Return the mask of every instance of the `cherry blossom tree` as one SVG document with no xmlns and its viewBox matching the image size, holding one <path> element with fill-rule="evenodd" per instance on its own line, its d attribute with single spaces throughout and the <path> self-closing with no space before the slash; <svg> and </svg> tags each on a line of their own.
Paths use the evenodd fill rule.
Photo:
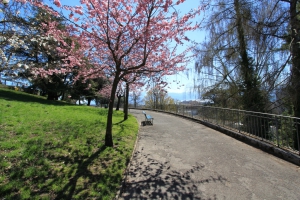
<svg viewBox="0 0 300 200">
<path fill-rule="evenodd" d="M 63 97 L 66 91 L 69 87 L 74 70 L 79 71 L 74 68 L 67 71 L 63 65 L 69 51 L 73 57 L 74 48 L 77 53 L 78 46 L 76 42 L 76 38 L 69 34 L 73 32 L 66 32 L 63 18 L 54 15 L 44 9 L 33 6 L 29 4 L 25 4 L 15 1 L 11 1 L 4 5 L 0 4 L 0 18 L 1 16 L 0 29 L 1 34 L 0 41 L 0 52 L 1 56 L 0 61 L 0 72 L 5 78 L 17 80 L 24 84 L 27 83 L 33 84 L 31 88 L 37 87 L 42 90 L 42 94 L 47 94 L 49 100 L 57 100 L 59 96 Z M 63 32 L 63 44 L 50 34 L 51 26 L 55 26 L 58 32 Z M 65 48 L 65 52 L 61 52 L 62 46 Z M 25 91 L 31 91 L 29 89 Z"/>
<path fill-rule="evenodd" d="M 185 36 L 185 32 L 195 30 L 199 24 L 192 24 L 191 19 L 197 16 L 200 12 L 201 8 L 194 9 L 182 16 L 181 17 L 174 7 L 183 3 L 186 0 L 104 0 L 100 1 L 94 0 L 81 0 L 79 6 L 64 5 L 58 0 L 52 2 L 57 6 L 55 10 L 39 1 L 29 0 L 18 0 L 25 3 L 29 3 L 47 10 L 55 15 L 63 15 L 63 13 L 69 12 L 68 18 L 69 22 L 69 26 L 63 31 L 55 28 L 55 22 L 48 24 L 48 34 L 54 37 L 61 43 L 61 47 L 56 49 L 61 53 L 65 55 L 64 71 L 76 66 L 83 68 L 80 75 L 87 78 L 97 77 L 104 72 L 107 76 L 112 77 L 112 81 L 105 139 L 105 146 L 113 146 L 112 133 L 112 123 L 113 105 L 118 84 L 126 76 L 130 74 L 145 74 L 145 76 L 151 76 L 156 73 L 160 73 L 161 77 L 174 74 L 185 69 L 186 64 L 189 60 L 187 50 L 179 53 L 177 47 L 183 44 L 183 40 L 190 40 Z M 72 35 L 80 45 L 80 49 L 76 49 L 74 44 L 67 44 L 64 40 L 67 34 Z M 83 54 L 95 68 L 85 68 L 84 60 L 82 58 Z M 41 71 L 38 73 L 54 73 L 53 69 L 48 71 Z"/>
<path fill-rule="evenodd" d="M 7 77 L 14 78 L 18 79 L 17 74 L 25 71 L 29 68 L 28 64 L 23 62 L 25 56 L 20 55 L 20 50 L 26 51 L 30 48 L 27 42 L 29 38 L 33 38 L 35 37 L 33 33 L 36 31 L 34 26 L 26 26 L 27 19 L 22 18 L 20 15 L 20 10 L 22 6 L 16 2 L 11 3 L 8 7 L 8 1 L 0 1 L 0 16 L 1 20 L 0 25 L 0 34 L 1 32 L 0 41 L 0 74 L 1 74 Z M 26 9 L 31 10 L 27 6 Z M 1 76 L 0 81 L 1 83 Z M 18 59 L 15 58 L 18 57 Z"/>
</svg>

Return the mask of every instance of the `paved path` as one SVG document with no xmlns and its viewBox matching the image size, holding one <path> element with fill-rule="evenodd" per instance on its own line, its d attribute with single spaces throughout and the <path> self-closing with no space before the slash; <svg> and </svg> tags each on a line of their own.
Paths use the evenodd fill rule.
<svg viewBox="0 0 300 200">
<path fill-rule="evenodd" d="M 265 199 L 270 200 L 280 199 L 291 200 L 300 200 L 300 169 L 297 165 L 292 164 L 247 145 L 228 136 L 197 123 L 178 117 L 162 113 L 147 111 L 146 112 L 154 117 L 154 126 L 140 126 L 139 137 L 133 159 L 131 160 L 123 192 L 119 199 L 215 199 L 241 200 L 244 199 L 261 200 Z M 140 125 L 144 118 L 141 110 L 131 110 L 131 114 L 137 117 Z"/>
</svg>

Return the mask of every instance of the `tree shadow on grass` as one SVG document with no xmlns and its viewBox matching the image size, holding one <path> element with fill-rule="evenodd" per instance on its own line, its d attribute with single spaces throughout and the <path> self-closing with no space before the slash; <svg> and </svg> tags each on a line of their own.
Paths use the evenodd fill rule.
<svg viewBox="0 0 300 200">
<path fill-rule="evenodd" d="M 104 145 L 100 148 L 94 153 L 89 157 L 87 159 L 85 158 L 75 157 L 74 162 L 78 162 L 78 166 L 76 170 L 75 168 L 75 175 L 70 178 L 68 183 L 58 192 L 56 198 L 54 199 L 72 199 L 75 191 L 78 180 L 81 177 L 89 177 L 89 180 L 99 180 L 103 178 L 101 174 L 97 175 L 94 175 L 88 168 L 88 167 L 93 161 L 99 157 L 100 153 L 104 151 L 106 147 Z M 86 196 L 81 196 L 81 198 L 88 198 L 87 194 L 88 195 L 87 193 Z"/>
<path fill-rule="evenodd" d="M 41 151 L 37 150 L 36 145 L 42 141 L 31 141 L 26 144 L 24 153 L 27 159 L 29 160 L 20 158 L 14 162 L 10 169 L 6 171 L 9 181 L 5 184 L 0 184 L 0 198 L 7 199 L 24 199 L 24 195 L 25 193 L 29 194 L 31 198 L 36 198 L 47 197 L 47 199 L 73 199 L 74 195 L 76 195 L 83 199 L 90 197 L 90 190 L 89 185 L 102 181 L 109 176 L 108 172 L 101 172 L 100 169 L 97 173 L 93 173 L 90 168 L 95 160 L 100 159 L 100 155 L 107 147 L 102 146 L 90 156 L 83 156 L 78 152 L 74 151 L 71 156 L 57 155 L 52 153 L 48 154 Z M 84 186 L 77 187 L 77 184 L 80 178 L 85 179 Z M 121 179 L 121 177 L 112 177 L 115 175 L 112 175 L 111 180 L 118 178 Z M 27 154 L 34 154 L 30 159 Z M 51 166 L 48 165 L 49 161 L 51 162 Z M 102 166 L 104 171 L 106 166 Z M 86 191 L 80 194 L 84 189 Z M 69 170 L 65 171 L 66 167 Z"/>
<path fill-rule="evenodd" d="M 69 103 L 58 101 L 53 101 L 47 100 L 44 98 L 40 96 L 28 94 L 24 92 L 18 92 L 11 90 L 12 91 L 6 90 L 1 90 L 0 93 L 0 98 L 4 99 L 8 101 L 13 101 L 28 102 L 44 104 L 51 105 L 62 106 L 66 106 L 70 105 Z"/>
<path fill-rule="evenodd" d="M 112 124 L 115 125 L 119 125 L 123 123 L 123 122 L 127 120 L 120 120 L 122 121 Z"/>
<path fill-rule="evenodd" d="M 70 143 L 76 135 L 75 131 L 71 133 L 65 132 L 69 136 L 60 137 L 59 133 L 48 139 L 47 136 L 39 137 L 33 137 L 24 142 L 22 149 L 18 155 L 12 158 L 5 158 L 11 163 L 8 169 L 0 168 L 0 174 L 5 173 L 7 178 L 4 183 L 0 183 L 0 199 L 25 199 L 26 193 L 33 199 L 71 199 L 78 198 L 82 199 L 93 198 L 100 199 L 104 196 L 111 196 L 119 186 L 122 178 L 121 172 L 114 173 L 124 167 L 125 160 L 119 159 L 113 159 L 112 154 L 117 154 L 115 149 L 107 149 L 104 145 L 100 145 L 104 141 L 99 136 L 91 135 L 81 138 L 75 139 L 77 143 Z M 1 165 L 5 155 L 14 149 L 6 149 L 3 156 L 0 154 Z M 80 144 L 80 148 L 75 146 Z M 0 148 L 0 152 L 4 149 Z"/>
</svg>

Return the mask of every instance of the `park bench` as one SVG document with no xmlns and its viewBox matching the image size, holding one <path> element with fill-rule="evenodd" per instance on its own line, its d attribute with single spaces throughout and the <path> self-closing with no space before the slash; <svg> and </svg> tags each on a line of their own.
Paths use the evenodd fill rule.
<svg viewBox="0 0 300 200">
<path fill-rule="evenodd" d="M 154 119 L 151 115 L 147 115 L 145 111 L 143 111 L 143 113 L 145 116 L 145 123 L 147 124 L 148 123 L 152 125 L 153 125 L 153 121 Z"/>
</svg>

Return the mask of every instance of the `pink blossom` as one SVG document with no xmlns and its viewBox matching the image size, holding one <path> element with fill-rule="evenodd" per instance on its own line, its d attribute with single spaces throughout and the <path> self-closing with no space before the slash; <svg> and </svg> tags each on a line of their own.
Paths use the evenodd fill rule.
<svg viewBox="0 0 300 200">
<path fill-rule="evenodd" d="M 69 17 L 71 20 L 74 15 L 72 11 L 69 15 Z"/>
<path fill-rule="evenodd" d="M 54 4 L 58 7 L 62 7 L 61 6 L 60 0 L 54 0 Z"/>
<path fill-rule="evenodd" d="M 80 6 L 76 6 L 74 12 L 78 14 L 83 15 L 83 11 L 81 10 L 84 9 Z"/>
</svg>

